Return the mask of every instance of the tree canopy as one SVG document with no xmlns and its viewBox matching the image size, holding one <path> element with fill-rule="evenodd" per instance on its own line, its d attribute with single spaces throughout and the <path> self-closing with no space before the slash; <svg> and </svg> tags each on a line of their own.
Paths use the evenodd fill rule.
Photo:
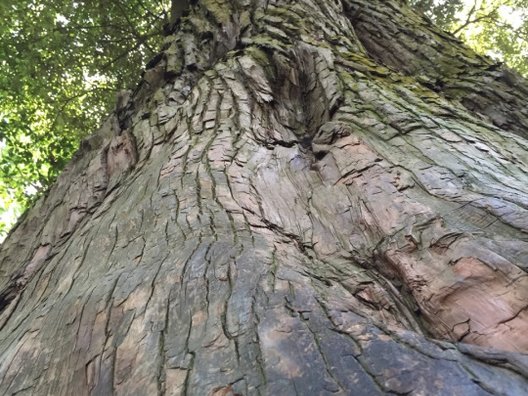
<svg viewBox="0 0 528 396">
<path fill-rule="evenodd" d="M 478 52 L 487 55 L 504 62 L 524 76 L 528 76 L 528 64 L 526 60 L 528 56 L 528 0 L 410 0 L 410 3 L 430 18 L 435 23 L 464 41 Z"/>
<path fill-rule="evenodd" d="M 55 0 L 44 2 L 33 0 L 10 0 L 0 3 L 0 16 L 3 22 L 0 31 L 0 214 L 4 215 L 0 224 L 0 230 L 4 232 L 15 211 L 19 212 L 29 204 L 31 199 L 47 188 L 64 166 L 78 146 L 81 138 L 91 133 L 113 104 L 116 91 L 134 85 L 146 60 L 157 52 L 163 25 L 168 21 L 168 2 L 145 0 L 129 1 L 75 1 Z"/>
<path fill-rule="evenodd" d="M 18 214 L 29 205 L 33 198 L 47 189 L 78 147 L 80 139 L 92 131 L 114 105 L 116 91 L 135 85 L 145 62 L 157 52 L 163 28 L 170 21 L 170 0 L 96 1 L 79 0 L 75 1 L 51 0 L 44 3 L 36 0 L 8 0 L 0 4 L 0 16 L 3 22 L 0 29 L 0 233 L 5 234 Z M 528 50 L 528 0 L 408 0 L 412 5 L 424 13 L 435 23 L 464 40 L 480 52 L 504 61 L 524 75 L 528 75 L 528 64 L 525 60 Z"/>
</svg>

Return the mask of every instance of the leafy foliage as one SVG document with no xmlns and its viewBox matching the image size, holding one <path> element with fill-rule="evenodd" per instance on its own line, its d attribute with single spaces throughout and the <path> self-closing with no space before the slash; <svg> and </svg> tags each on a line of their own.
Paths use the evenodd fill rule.
<svg viewBox="0 0 528 396">
<path fill-rule="evenodd" d="M 478 52 L 486 54 L 504 62 L 524 76 L 528 76 L 528 0 L 410 0 L 411 4 L 433 20 L 436 24 L 453 33 L 474 48 Z"/>
<path fill-rule="evenodd" d="M 7 0 L 0 3 L 0 17 L 3 22 L 0 26 L 0 219 L 0 232 L 4 232 L 9 218 L 13 218 L 41 191 L 45 190 L 56 177 L 76 149 L 81 138 L 92 132 L 113 103 L 116 91 L 134 84 L 146 59 L 156 52 L 163 24 L 167 22 L 169 3 L 152 0 L 136 0 L 123 2 L 119 0 L 49 0 L 45 2 L 37 0 Z"/>
<path fill-rule="evenodd" d="M 459 12 L 461 12 L 464 6 L 464 0 L 439 1 L 437 0 L 411 0 L 410 2 L 415 8 L 435 21 L 436 24 L 442 27 L 450 27 L 456 19 Z"/>
</svg>

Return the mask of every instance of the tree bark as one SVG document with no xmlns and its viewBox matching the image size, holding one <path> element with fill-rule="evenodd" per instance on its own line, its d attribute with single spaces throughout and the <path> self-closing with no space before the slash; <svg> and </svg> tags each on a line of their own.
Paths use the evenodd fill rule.
<svg viewBox="0 0 528 396">
<path fill-rule="evenodd" d="M 149 63 L 141 85 L 96 134 L 87 139 L 57 183 L 25 216 L 3 245 L 0 260 L 0 394 L 244 395 L 381 394 L 451 395 L 526 394 L 528 390 L 528 311 L 528 224 L 527 83 L 479 56 L 413 13 L 403 1 L 323 0 L 314 1 L 202 0 L 192 4 L 163 44 L 163 51 Z"/>
</svg>

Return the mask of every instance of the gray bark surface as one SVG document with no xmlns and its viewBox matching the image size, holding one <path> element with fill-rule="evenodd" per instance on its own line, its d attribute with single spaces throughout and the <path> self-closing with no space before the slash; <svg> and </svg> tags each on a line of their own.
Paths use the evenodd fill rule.
<svg viewBox="0 0 528 396">
<path fill-rule="evenodd" d="M 189 4 L 163 45 L 163 52 L 150 63 L 138 88 L 91 138 L 87 139 L 57 183 L 26 215 L 2 246 L 0 257 L 0 395 L 258 395 L 528 395 L 528 278 L 528 176 L 527 125 L 528 86 L 524 80 L 478 56 L 413 13 L 402 1 L 324 0 L 283 1 L 203 0 Z"/>
</svg>

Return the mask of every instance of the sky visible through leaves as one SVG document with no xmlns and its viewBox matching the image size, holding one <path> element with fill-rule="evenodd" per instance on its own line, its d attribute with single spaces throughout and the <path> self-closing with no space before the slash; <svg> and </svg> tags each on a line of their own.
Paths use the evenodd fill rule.
<svg viewBox="0 0 528 396">
<path fill-rule="evenodd" d="M 515 69 L 524 76 L 528 76 L 528 0 L 410 0 L 411 4 L 418 8 L 444 29 L 453 33 L 464 41 L 478 52 L 489 56 L 499 61 L 503 61 L 509 66 Z"/>
<path fill-rule="evenodd" d="M 0 94 L 0 241 L 4 238 L 19 216 L 35 199 L 46 191 L 79 146 L 79 141 L 94 131 L 114 105 L 116 91 L 137 85 L 143 66 L 158 50 L 164 26 L 169 20 L 170 0 L 0 0 Z M 520 73 L 528 77 L 528 0 L 407 0 L 412 7 L 422 12 L 445 30 L 452 32 L 479 52 L 505 62 Z"/>
</svg>

